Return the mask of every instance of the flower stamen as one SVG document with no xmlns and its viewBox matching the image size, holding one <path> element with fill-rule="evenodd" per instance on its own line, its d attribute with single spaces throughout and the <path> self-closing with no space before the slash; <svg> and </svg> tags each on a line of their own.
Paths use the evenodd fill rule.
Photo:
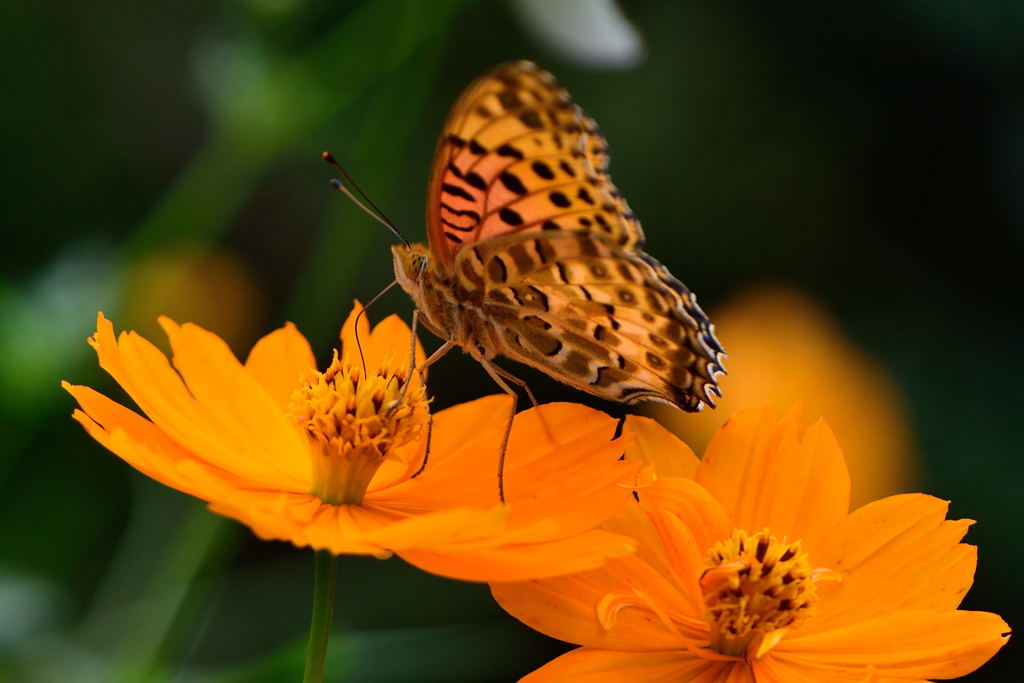
<svg viewBox="0 0 1024 683">
<path fill-rule="evenodd" d="M 724 654 L 741 657 L 749 654 L 756 658 L 764 654 L 781 639 L 783 630 L 798 626 L 812 613 L 817 599 L 816 584 L 818 576 L 812 571 L 807 553 L 803 551 L 799 541 L 790 543 L 777 539 L 766 530 L 751 536 L 742 530 L 735 530 L 729 539 L 715 544 L 709 552 L 707 565 L 700 578 L 705 608 L 702 618 L 712 623 L 710 647 Z"/>
<path fill-rule="evenodd" d="M 423 384 L 405 387 L 407 369 L 397 366 L 392 353 L 364 378 L 361 366 L 342 362 L 336 352 L 329 368 L 293 394 L 289 412 L 306 434 L 313 451 L 313 482 L 311 493 L 328 505 L 360 504 L 374 474 L 397 447 L 419 438 L 423 426 L 430 419 Z"/>
</svg>

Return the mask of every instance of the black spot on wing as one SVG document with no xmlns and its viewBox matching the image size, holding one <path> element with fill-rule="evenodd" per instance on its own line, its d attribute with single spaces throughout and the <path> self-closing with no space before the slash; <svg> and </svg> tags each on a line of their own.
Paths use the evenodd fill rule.
<svg viewBox="0 0 1024 683">
<path fill-rule="evenodd" d="M 507 266 L 501 258 L 500 256 L 493 256 L 488 264 L 488 276 L 494 281 L 503 283 L 507 281 Z"/>
<path fill-rule="evenodd" d="M 556 254 L 552 248 L 545 240 L 538 239 L 533 241 L 534 251 L 536 252 L 541 263 L 546 264 L 550 262 L 556 255 Z"/>
<path fill-rule="evenodd" d="M 554 205 L 561 208 L 566 208 L 570 206 L 571 202 L 565 194 L 559 191 L 553 191 L 549 193 L 549 198 Z"/>
<path fill-rule="evenodd" d="M 447 170 L 460 179 L 464 178 L 463 172 L 454 163 L 450 162 L 447 165 Z"/>
<path fill-rule="evenodd" d="M 511 157 L 520 160 L 524 158 L 523 152 L 520 150 L 507 143 L 504 143 L 496 149 L 496 153 L 500 156 Z"/>
<path fill-rule="evenodd" d="M 487 190 L 487 183 L 479 174 L 474 171 L 471 171 L 465 175 L 465 181 L 474 188 L 481 190 Z"/>
<path fill-rule="evenodd" d="M 543 124 L 537 111 L 529 110 L 520 114 L 518 117 L 521 122 L 528 127 L 534 129 L 539 129 L 543 127 Z"/>
<path fill-rule="evenodd" d="M 500 104 L 507 110 L 517 108 L 523 104 L 516 91 L 510 88 L 499 92 L 498 97 Z"/>
<path fill-rule="evenodd" d="M 513 209 L 506 207 L 499 212 L 499 218 L 508 225 L 514 226 L 523 225 L 523 219 L 521 215 Z"/>
<path fill-rule="evenodd" d="M 538 316 L 530 314 L 532 315 L 527 315 L 522 318 L 523 321 L 535 328 L 543 330 L 549 330 L 553 326 L 548 322 Z"/>
<path fill-rule="evenodd" d="M 526 194 L 527 189 L 517 175 L 506 170 L 500 174 L 499 179 L 505 188 L 518 195 Z"/>
<path fill-rule="evenodd" d="M 548 165 L 541 161 L 534 161 L 531 166 L 531 168 L 536 175 L 541 178 L 546 180 L 550 180 L 554 178 L 554 173 Z"/>
<path fill-rule="evenodd" d="M 545 311 L 549 311 L 550 309 L 548 297 L 543 291 L 532 285 L 529 287 L 532 291 L 534 296 L 533 298 L 537 305 Z"/>
</svg>

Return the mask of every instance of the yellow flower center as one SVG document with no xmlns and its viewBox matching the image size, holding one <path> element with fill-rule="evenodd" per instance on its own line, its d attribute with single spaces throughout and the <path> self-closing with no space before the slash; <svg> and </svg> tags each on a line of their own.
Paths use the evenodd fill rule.
<svg viewBox="0 0 1024 683">
<path fill-rule="evenodd" d="M 743 656 L 750 652 L 755 659 L 776 644 L 786 629 L 799 625 L 811 613 L 817 598 L 815 573 L 811 569 L 807 554 L 801 548 L 800 542 L 788 543 L 777 539 L 766 530 L 751 536 L 741 530 L 735 530 L 731 538 L 717 543 L 710 550 L 707 565 L 700 578 L 705 608 L 702 618 L 711 622 L 711 648 L 728 655 Z"/>
<path fill-rule="evenodd" d="M 393 356 L 385 359 L 375 373 L 363 379 L 362 365 L 343 363 L 335 352 L 333 361 L 327 370 L 293 394 L 289 412 L 306 433 L 313 451 L 313 481 L 311 493 L 327 504 L 360 504 L 373 476 L 395 448 L 419 438 L 422 426 L 430 420 L 424 386 L 420 382 L 403 392 L 407 369 L 397 366 Z"/>
</svg>

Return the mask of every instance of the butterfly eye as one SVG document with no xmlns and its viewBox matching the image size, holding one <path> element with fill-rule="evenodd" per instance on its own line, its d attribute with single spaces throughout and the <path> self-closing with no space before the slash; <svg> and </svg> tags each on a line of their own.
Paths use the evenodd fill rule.
<svg viewBox="0 0 1024 683">
<path fill-rule="evenodd" d="M 403 265 L 403 270 L 407 277 L 413 280 L 418 280 L 424 271 L 427 264 L 427 260 L 426 256 L 423 252 L 415 251 L 410 251 L 406 253 Z"/>
</svg>

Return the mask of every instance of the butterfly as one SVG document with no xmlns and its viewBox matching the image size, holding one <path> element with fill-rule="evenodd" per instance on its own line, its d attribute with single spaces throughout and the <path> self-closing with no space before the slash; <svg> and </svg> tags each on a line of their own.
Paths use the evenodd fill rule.
<svg viewBox="0 0 1024 683">
<path fill-rule="evenodd" d="M 568 385 L 608 400 L 630 404 L 649 399 L 693 412 L 714 404 L 724 351 L 693 294 L 645 251 L 642 227 L 608 176 L 608 148 L 596 125 L 573 101 L 550 73 L 525 60 L 500 65 L 471 84 L 451 108 L 438 143 L 428 189 L 427 226 L 429 244 L 400 244 L 392 247 L 396 279 L 414 301 L 424 325 L 446 342 L 432 359 L 457 346 L 475 358 L 508 393 L 516 395 L 501 378 L 526 386 L 491 360 L 500 355 L 529 365 Z"/>
</svg>

